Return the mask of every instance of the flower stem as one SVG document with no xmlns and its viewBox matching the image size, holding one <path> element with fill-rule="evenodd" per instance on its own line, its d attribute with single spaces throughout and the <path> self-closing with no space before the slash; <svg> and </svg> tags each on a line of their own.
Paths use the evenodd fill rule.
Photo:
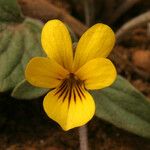
<svg viewBox="0 0 150 150">
<path fill-rule="evenodd" d="M 89 150 L 88 145 L 88 140 L 87 127 L 86 125 L 79 127 L 79 136 L 80 146 L 80 150 Z"/>
</svg>

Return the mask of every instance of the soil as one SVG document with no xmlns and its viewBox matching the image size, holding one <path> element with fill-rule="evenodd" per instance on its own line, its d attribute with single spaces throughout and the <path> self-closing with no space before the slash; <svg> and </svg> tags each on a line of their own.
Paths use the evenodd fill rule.
<svg viewBox="0 0 150 150">
<path fill-rule="evenodd" d="M 65 132 L 54 122 L 48 118 L 43 110 L 42 105 L 42 98 L 35 100 L 30 101 L 18 100 L 11 98 L 9 93 L 4 93 L 6 94 L 1 94 L 0 107 L 0 150 L 77 150 L 79 146 L 78 135 L 78 129 L 73 129 L 67 132 Z M 150 35 L 147 34 L 147 27 L 143 26 L 135 29 L 129 34 L 123 38 L 121 43 L 116 46 L 110 56 L 110 58 L 115 64 L 117 68 L 118 73 L 126 78 L 138 89 L 146 96 L 150 99 L 150 73 L 148 69 L 139 67 L 138 62 L 134 63 L 134 55 L 136 51 L 142 51 L 143 53 L 150 50 Z M 88 124 L 88 130 L 89 146 L 91 150 L 150 150 L 150 140 L 138 136 L 118 128 L 96 117 L 94 117 Z M 69 4 L 65 1 L 66 5 L 63 7 L 70 12 L 71 8 Z M 141 52 L 140 55 L 135 57 L 141 58 Z M 59 3 L 55 2 L 57 5 L 61 5 Z"/>
</svg>

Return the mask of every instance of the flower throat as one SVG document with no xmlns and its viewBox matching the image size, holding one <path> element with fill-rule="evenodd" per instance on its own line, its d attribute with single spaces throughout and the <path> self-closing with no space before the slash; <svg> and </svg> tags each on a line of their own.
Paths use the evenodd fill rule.
<svg viewBox="0 0 150 150">
<path fill-rule="evenodd" d="M 56 90 L 55 95 L 58 95 L 58 99 L 61 99 L 64 103 L 65 99 L 69 101 L 68 102 L 69 104 L 72 99 L 73 99 L 75 103 L 78 97 L 81 101 L 84 97 L 85 99 L 84 91 L 86 90 L 84 86 L 84 82 L 77 78 L 77 76 L 76 76 L 72 73 L 70 73 L 67 78 L 63 80 L 61 84 Z"/>
</svg>

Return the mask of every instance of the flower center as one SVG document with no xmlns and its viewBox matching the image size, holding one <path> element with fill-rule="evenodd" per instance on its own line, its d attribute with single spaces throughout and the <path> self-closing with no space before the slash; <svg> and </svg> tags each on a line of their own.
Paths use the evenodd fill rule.
<svg viewBox="0 0 150 150">
<path fill-rule="evenodd" d="M 84 86 L 84 82 L 77 78 L 77 76 L 76 76 L 72 73 L 70 73 L 67 78 L 63 80 L 61 84 L 56 90 L 55 95 L 58 95 L 58 99 L 62 99 L 62 101 L 65 101 L 67 99 L 69 103 L 71 103 L 69 102 L 73 99 L 76 102 L 77 99 L 83 100 L 81 99 L 85 98 L 85 96 L 84 91 L 86 90 Z"/>
</svg>

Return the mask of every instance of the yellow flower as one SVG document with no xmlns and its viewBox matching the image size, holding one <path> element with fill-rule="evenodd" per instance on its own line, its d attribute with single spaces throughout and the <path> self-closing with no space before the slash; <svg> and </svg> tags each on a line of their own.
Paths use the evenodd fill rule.
<svg viewBox="0 0 150 150">
<path fill-rule="evenodd" d="M 43 103 L 44 109 L 48 116 L 59 124 L 64 130 L 68 130 L 75 127 L 81 126 L 87 123 L 93 116 L 95 112 L 95 104 L 93 99 L 87 90 L 94 90 L 103 88 L 108 86 L 112 84 L 116 77 L 116 70 L 114 66 L 110 60 L 106 58 L 112 49 L 114 45 L 115 41 L 115 36 L 111 28 L 106 25 L 98 23 L 90 28 L 83 34 L 78 43 L 76 49 L 75 54 L 73 54 L 72 46 L 72 42 L 68 31 L 65 25 L 61 21 L 57 20 L 51 20 L 46 23 L 43 28 L 41 38 L 42 45 L 48 57 L 36 57 L 30 60 L 26 68 L 25 75 L 26 79 L 33 85 L 38 87 L 49 88 L 53 88 L 45 97 Z"/>
</svg>

